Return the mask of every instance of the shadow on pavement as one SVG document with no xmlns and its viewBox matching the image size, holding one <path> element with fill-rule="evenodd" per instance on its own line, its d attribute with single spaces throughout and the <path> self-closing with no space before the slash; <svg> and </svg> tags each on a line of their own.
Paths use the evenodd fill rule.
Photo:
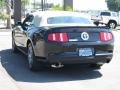
<svg viewBox="0 0 120 90">
<path fill-rule="evenodd" d="M 54 82 L 71 81 L 84 80 L 100 78 L 102 75 L 99 71 L 90 69 L 90 68 L 83 66 L 77 65 L 65 67 L 61 69 L 46 69 L 42 71 L 36 72 L 31 72 L 28 68 L 28 66 L 27 61 L 25 56 L 20 53 L 16 54 L 13 53 L 11 49 L 7 49 L 9 50 L 4 50 L 0 52 L 3 68 L 4 67 L 8 73 L 14 80 L 22 82 L 30 82 L 41 83 Z"/>
</svg>

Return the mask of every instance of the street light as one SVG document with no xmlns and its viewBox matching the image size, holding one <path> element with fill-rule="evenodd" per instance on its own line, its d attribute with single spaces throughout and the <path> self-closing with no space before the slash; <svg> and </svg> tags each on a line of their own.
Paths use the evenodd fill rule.
<svg viewBox="0 0 120 90">
<path fill-rule="evenodd" d="M 41 0 L 41 8 L 43 12 L 44 10 L 44 2 L 45 1 Z"/>
</svg>

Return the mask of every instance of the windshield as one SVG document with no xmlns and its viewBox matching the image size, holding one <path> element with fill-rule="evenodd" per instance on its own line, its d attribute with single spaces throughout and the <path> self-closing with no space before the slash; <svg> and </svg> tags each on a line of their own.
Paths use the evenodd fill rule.
<svg viewBox="0 0 120 90">
<path fill-rule="evenodd" d="M 86 18 L 81 17 L 69 16 L 60 16 L 58 17 L 51 17 L 47 19 L 47 23 L 50 24 L 93 24 Z"/>
</svg>

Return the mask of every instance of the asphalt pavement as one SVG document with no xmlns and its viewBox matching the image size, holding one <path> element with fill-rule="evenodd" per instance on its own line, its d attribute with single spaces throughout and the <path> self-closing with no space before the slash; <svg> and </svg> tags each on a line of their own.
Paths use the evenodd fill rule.
<svg viewBox="0 0 120 90">
<path fill-rule="evenodd" d="M 14 82 L 12 83 L 15 84 L 21 90 L 120 90 L 120 69 L 119 71 L 120 65 L 120 43 L 119 45 L 120 39 L 120 32 L 118 31 L 114 31 L 115 41 L 115 45 L 114 56 L 112 60 L 109 64 L 105 64 L 100 70 L 94 70 L 88 67 L 89 66 L 72 65 L 64 67 L 65 68 L 57 69 L 47 68 L 41 71 L 36 72 L 32 72 L 28 69 L 28 65 L 27 61 L 26 56 L 20 53 L 14 54 L 11 49 L 11 36 L 10 32 L 6 33 L 0 33 L 0 53 L 2 65 L 8 74 L 10 79 L 11 78 Z M 8 89 L 11 90 L 15 90 L 13 89 Z M 0 89 L 0 90 L 4 90 L 2 89 Z M 0 83 L 1 85 L 1 81 Z"/>
</svg>

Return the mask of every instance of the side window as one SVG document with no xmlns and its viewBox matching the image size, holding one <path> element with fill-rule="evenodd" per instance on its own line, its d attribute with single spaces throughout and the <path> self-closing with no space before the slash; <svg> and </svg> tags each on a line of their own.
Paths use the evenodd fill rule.
<svg viewBox="0 0 120 90">
<path fill-rule="evenodd" d="M 112 15 L 114 17 L 118 17 L 118 13 L 113 12 Z"/>
<path fill-rule="evenodd" d="M 34 21 L 33 19 L 33 24 L 35 27 L 39 27 L 41 25 L 42 19 L 40 16 L 35 16 Z"/>
<path fill-rule="evenodd" d="M 24 19 L 23 25 L 27 26 L 31 25 L 34 18 L 34 16 L 32 15 L 28 15 L 25 20 Z"/>
</svg>

